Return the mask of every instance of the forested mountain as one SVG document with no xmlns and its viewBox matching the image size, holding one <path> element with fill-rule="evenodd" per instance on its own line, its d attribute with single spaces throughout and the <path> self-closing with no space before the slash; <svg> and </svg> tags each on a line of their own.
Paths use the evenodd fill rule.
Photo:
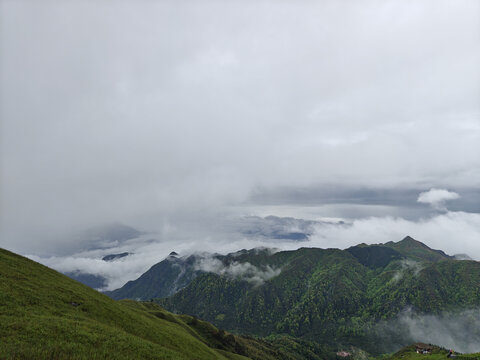
<svg viewBox="0 0 480 360">
<path fill-rule="evenodd" d="M 473 261 L 459 261 L 410 238 L 399 242 L 376 245 L 362 244 L 345 250 L 304 248 L 293 251 L 272 252 L 268 249 L 244 250 L 227 255 L 197 255 L 181 259 L 174 253 L 130 285 L 140 292 L 140 284 L 150 284 L 149 291 L 160 285 L 153 280 L 161 279 L 173 295 L 145 302 L 127 300 L 115 301 L 51 269 L 0 248 L 0 352 L 4 359 L 46 358 L 65 359 L 117 358 L 174 359 L 335 359 L 337 351 L 347 349 L 360 359 L 367 352 L 373 355 L 390 352 L 416 340 L 401 335 L 402 323 L 394 319 L 406 309 L 419 314 L 440 315 L 445 311 L 455 312 L 464 309 L 475 309 L 480 303 L 480 263 Z M 469 329 L 460 334 L 466 344 L 480 338 L 476 312 L 466 312 Z M 415 353 L 407 349 L 391 358 L 416 358 Z M 455 315 L 444 318 L 451 323 L 456 323 Z M 162 306 L 172 311 L 189 315 L 175 315 L 165 310 Z M 178 269 L 176 274 L 167 272 L 162 276 L 164 270 Z M 455 331 L 464 331 L 457 324 L 453 324 Z M 234 333 L 246 333 L 252 336 L 239 336 Z M 388 325 L 388 320 L 394 320 L 393 326 Z"/>
<path fill-rule="evenodd" d="M 355 345 L 373 353 L 379 353 L 386 350 L 379 337 L 377 323 L 394 318 L 407 309 L 419 314 L 438 314 L 442 312 L 473 308 L 480 305 L 480 263 L 473 261 L 460 261 L 407 236 L 403 241 L 374 245 L 361 244 L 345 250 L 333 249 L 303 248 L 297 250 L 273 252 L 267 249 L 246 250 L 226 255 L 199 255 L 181 259 L 168 259 L 156 265 L 140 278 L 112 294 L 117 297 L 129 296 L 147 299 L 156 294 L 163 294 L 164 298 L 154 300 L 174 312 L 191 314 L 234 332 L 255 334 L 261 336 L 284 334 L 337 346 Z M 403 334 L 396 334 L 395 342 L 407 345 L 409 338 L 402 339 Z M 148 292 L 138 291 L 148 285 Z M 158 283 L 151 279 L 161 279 Z"/>
<path fill-rule="evenodd" d="M 194 255 L 184 258 L 179 258 L 176 253 L 171 253 L 166 259 L 156 264 L 134 281 L 130 281 L 121 288 L 116 290 L 104 293 L 115 299 L 129 299 L 148 300 L 154 298 L 165 297 L 172 295 L 190 283 L 199 273 L 195 266 L 196 262 L 201 257 Z"/>
</svg>

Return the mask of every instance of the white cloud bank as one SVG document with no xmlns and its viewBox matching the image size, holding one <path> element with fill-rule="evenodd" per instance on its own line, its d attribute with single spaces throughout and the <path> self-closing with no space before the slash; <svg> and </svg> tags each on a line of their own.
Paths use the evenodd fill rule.
<svg viewBox="0 0 480 360">
<path fill-rule="evenodd" d="M 403 345 L 416 342 L 421 342 L 435 344 L 458 352 L 467 353 L 474 353 L 480 351 L 480 333 L 478 325 L 480 322 L 480 309 L 471 309 L 458 312 L 444 312 L 437 315 L 425 315 L 419 314 L 410 309 L 406 309 L 397 318 L 386 322 L 379 323 L 377 330 L 380 337 L 388 340 L 391 346 L 390 351 L 396 350 Z"/>
<path fill-rule="evenodd" d="M 235 279 L 239 279 L 244 280 L 258 286 L 278 275 L 281 273 L 281 269 L 275 269 L 267 265 L 267 266 L 262 269 L 253 265 L 248 262 L 243 263 L 235 262 L 228 265 L 223 264 L 220 260 L 213 258 L 203 258 L 196 263 L 196 269 L 202 271 L 209 272 Z"/>
<path fill-rule="evenodd" d="M 445 203 L 450 200 L 454 200 L 460 198 L 459 194 L 455 192 L 449 191 L 445 189 L 439 189 L 433 188 L 428 191 L 420 193 L 417 199 L 417 202 L 429 204 L 435 209 L 440 210 L 446 211 Z"/>
<path fill-rule="evenodd" d="M 310 246 L 329 247 L 348 247 L 362 242 L 371 243 L 382 243 L 390 241 L 399 241 L 407 234 L 433 248 L 441 249 L 450 254 L 465 253 L 475 259 L 480 259 L 480 214 L 476 213 L 456 212 L 446 211 L 448 212 L 417 220 L 407 220 L 403 218 L 387 216 L 383 217 L 371 217 L 353 220 L 350 224 L 341 225 L 327 224 L 318 226 L 310 242 Z"/>
<path fill-rule="evenodd" d="M 473 213 L 449 211 L 417 220 L 409 220 L 399 217 L 383 216 L 362 218 L 341 224 L 337 223 L 321 223 L 313 227 L 314 231 L 308 241 L 272 240 L 263 236 L 249 237 L 230 228 L 228 232 L 210 228 L 199 229 L 189 234 L 171 230 L 165 238 L 159 233 L 156 241 L 145 241 L 134 239 L 117 248 L 97 250 L 66 257 L 53 257 L 43 258 L 36 256 L 29 256 L 33 259 L 53 268 L 64 272 L 77 270 L 106 277 L 108 282 L 108 289 L 118 288 L 126 282 L 137 278 L 150 267 L 164 259 L 173 250 L 182 256 L 197 252 L 220 253 L 224 254 L 257 247 L 266 247 L 287 250 L 296 249 L 300 247 L 345 248 L 364 242 L 369 244 L 400 240 L 409 235 L 435 249 L 440 249 L 451 255 L 461 253 L 466 254 L 476 260 L 480 260 L 480 213 Z M 235 276 L 241 274 L 253 282 L 260 283 L 276 275 L 276 269 L 258 269 L 249 265 L 232 265 L 226 268 L 215 262 L 206 262 L 200 265 L 204 270 Z M 127 251 L 135 254 L 109 263 L 99 259 L 106 254 L 125 252 Z M 145 239 L 152 239 L 155 234 L 151 234 Z M 219 224 L 223 220 L 218 218 Z"/>
</svg>

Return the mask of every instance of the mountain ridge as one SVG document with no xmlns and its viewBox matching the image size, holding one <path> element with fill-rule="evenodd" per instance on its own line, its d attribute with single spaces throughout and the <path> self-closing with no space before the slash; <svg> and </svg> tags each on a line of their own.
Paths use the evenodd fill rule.
<svg viewBox="0 0 480 360">
<path fill-rule="evenodd" d="M 226 255 L 198 253 L 184 257 L 170 256 L 154 265 L 137 279 L 128 282 L 120 288 L 105 293 L 116 300 L 125 298 L 147 300 L 157 297 L 164 297 L 172 295 L 177 291 L 188 285 L 194 278 L 204 271 L 195 268 L 195 263 L 206 257 L 215 258 L 227 264 L 234 262 L 248 262 L 255 266 L 264 261 L 268 254 L 278 250 L 267 248 L 256 248 L 248 250 L 244 249 Z M 357 258 L 362 265 L 377 267 L 384 267 L 392 260 L 404 257 L 417 261 L 440 261 L 454 258 L 439 250 L 435 250 L 409 236 L 396 243 L 390 242 L 383 244 L 361 244 L 353 246 L 345 250 Z M 258 253 L 263 256 L 251 256 Z M 295 251 L 310 248 L 300 248 Z M 326 249 L 314 248 L 322 250 Z"/>
<path fill-rule="evenodd" d="M 284 334 L 308 340 L 313 340 L 332 345 L 358 346 L 378 355 L 386 350 L 374 345 L 378 340 L 376 325 L 380 320 L 393 319 L 409 307 L 420 313 L 432 314 L 480 305 L 480 268 L 480 263 L 473 261 L 459 261 L 439 250 L 433 249 L 409 236 L 396 243 L 390 242 L 383 244 L 359 245 L 343 250 L 337 249 L 301 248 L 294 250 L 273 252 L 267 249 L 243 250 L 225 255 L 214 254 L 210 256 L 192 257 L 190 271 L 195 274 L 185 286 L 155 301 L 172 311 L 194 315 L 234 332 L 266 336 L 272 334 Z M 254 283 L 250 280 L 255 272 L 261 281 Z M 211 266 L 199 266 L 198 260 Z M 404 345 L 408 344 L 406 338 L 399 342 Z M 164 282 L 170 276 L 165 272 Z M 167 260 L 163 260 L 163 266 L 167 266 Z"/>
</svg>

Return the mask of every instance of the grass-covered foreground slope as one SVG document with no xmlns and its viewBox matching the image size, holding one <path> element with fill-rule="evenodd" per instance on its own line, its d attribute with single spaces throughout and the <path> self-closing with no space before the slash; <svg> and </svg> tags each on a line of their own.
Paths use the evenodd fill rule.
<svg viewBox="0 0 480 360">
<path fill-rule="evenodd" d="M 118 302 L 51 269 L 8 251 L 0 249 L 0 359 L 7 359 L 209 359 L 315 359 L 320 359 L 319 348 L 306 349 L 308 357 L 304 357 L 301 352 L 292 349 L 301 345 L 293 340 L 294 345 L 287 349 L 280 350 L 270 342 L 236 336 L 217 329 L 213 325 L 189 316 L 173 315 L 154 303 L 127 301 Z"/>
</svg>

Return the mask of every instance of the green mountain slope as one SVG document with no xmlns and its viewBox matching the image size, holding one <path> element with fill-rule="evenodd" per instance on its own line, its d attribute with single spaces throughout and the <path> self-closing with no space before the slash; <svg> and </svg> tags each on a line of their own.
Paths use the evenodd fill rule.
<svg viewBox="0 0 480 360">
<path fill-rule="evenodd" d="M 283 334 L 340 347 L 353 345 L 377 354 L 385 351 L 378 339 L 375 326 L 378 322 L 394 318 L 407 308 L 419 313 L 437 314 L 443 311 L 474 308 L 480 306 L 480 263 L 475 261 L 457 261 L 412 239 L 407 238 L 396 244 L 361 246 L 345 250 L 305 248 L 293 251 L 283 251 L 272 254 L 265 251 L 246 251 L 217 258 L 227 270 L 234 266 L 255 266 L 259 273 L 268 266 L 279 270 L 276 275 L 261 282 L 254 283 L 238 275 L 232 276 L 225 270 L 200 274 L 185 287 L 170 297 L 155 300 L 170 311 L 192 314 L 230 331 L 265 336 L 272 334 Z M 406 345 L 411 339 L 397 339 L 398 344 Z"/>
<path fill-rule="evenodd" d="M 210 324 L 187 315 L 173 315 L 156 304 L 131 301 L 115 301 L 51 269 L 8 251 L 0 249 L 0 358 L 5 359 L 237 359 L 320 359 L 322 349 L 313 343 L 309 358 L 293 348 L 301 346 L 299 340 L 291 340 L 294 345 L 284 348 L 286 338 L 279 342 L 280 346 L 275 346 L 272 342 L 236 336 L 218 329 Z"/>
<path fill-rule="evenodd" d="M 414 239 L 409 236 L 398 242 L 388 242 L 384 245 L 395 250 L 401 254 L 411 259 L 418 261 L 440 261 L 448 259 L 453 259 L 453 257 L 447 255 L 442 251 L 429 248 L 429 247 L 421 242 Z"/>
<path fill-rule="evenodd" d="M 368 246 L 364 244 L 351 247 L 346 250 L 356 258 L 362 265 L 372 268 L 384 267 L 390 263 L 391 261 L 396 260 L 403 258 L 402 254 L 395 250 L 389 247 L 381 245 L 372 245 Z"/>
<path fill-rule="evenodd" d="M 227 266 L 233 263 L 248 263 L 255 266 L 270 266 L 276 268 L 283 267 L 300 254 L 305 255 L 305 251 L 301 249 L 294 252 L 283 252 L 273 255 L 270 249 L 253 249 L 251 250 L 242 250 L 238 252 L 226 255 L 212 254 L 197 254 L 182 258 L 171 256 L 153 266 L 139 278 L 129 282 L 119 289 L 105 293 L 114 299 L 128 299 L 149 300 L 153 298 L 161 298 L 170 296 L 185 287 L 199 275 L 209 271 L 200 269 L 197 264 L 205 259 L 206 255 L 210 260 L 215 259 Z M 399 242 L 389 242 L 385 244 L 370 245 L 362 244 L 348 248 L 344 251 L 350 254 L 361 264 L 370 269 L 384 268 L 391 262 L 395 260 L 408 259 L 419 262 L 433 262 L 454 259 L 440 250 L 435 250 L 408 236 Z M 325 250 L 321 249 L 308 249 L 310 259 Z"/>
<path fill-rule="evenodd" d="M 121 288 L 104 293 L 114 299 L 133 299 L 146 300 L 158 297 L 168 297 L 187 285 L 196 277 L 199 272 L 193 267 L 196 260 L 196 256 L 190 256 L 184 259 L 171 254 L 169 257 L 153 266 L 138 279 L 134 281 L 129 281 Z"/>
</svg>

